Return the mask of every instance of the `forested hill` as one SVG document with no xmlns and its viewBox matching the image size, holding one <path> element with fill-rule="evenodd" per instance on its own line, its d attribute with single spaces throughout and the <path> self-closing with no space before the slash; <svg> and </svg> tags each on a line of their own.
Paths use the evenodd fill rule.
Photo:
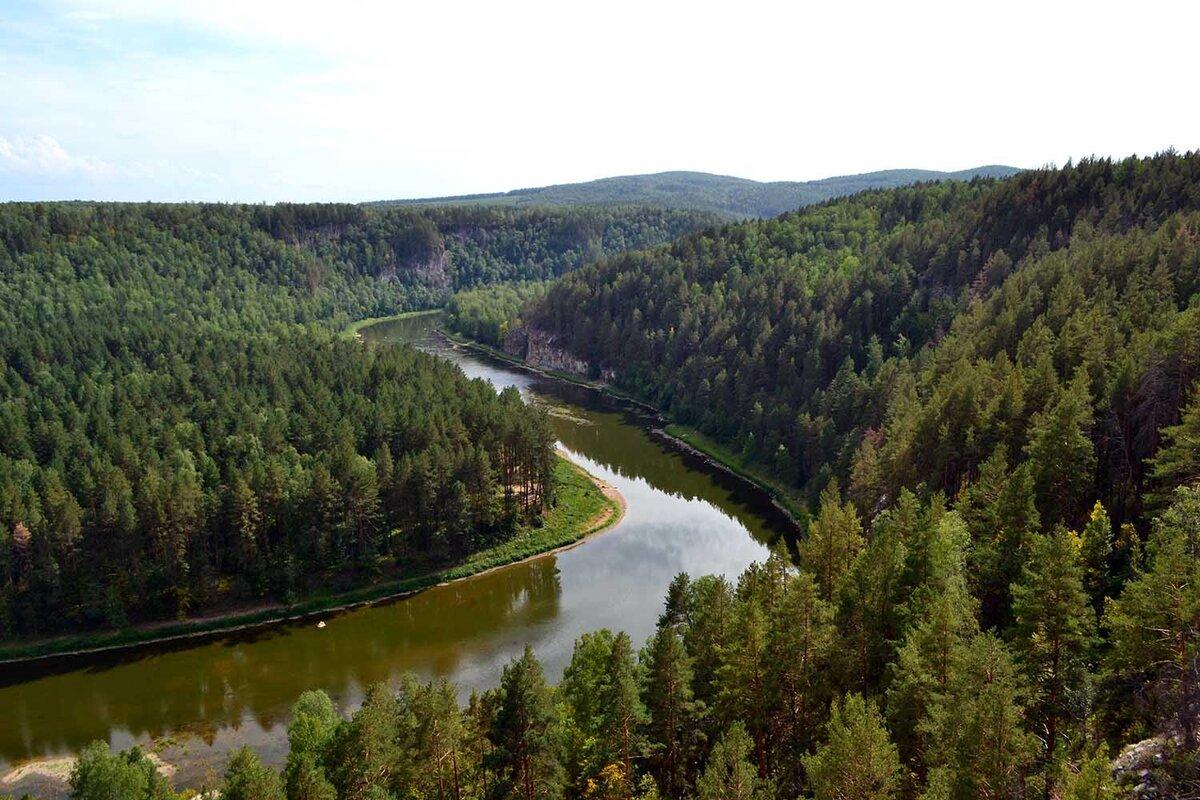
<svg viewBox="0 0 1200 800">
<path fill-rule="evenodd" d="M 600 370 L 614 369 L 617 382 L 812 493 L 836 479 L 864 513 L 887 505 L 902 486 L 949 492 L 991 491 L 981 481 L 1030 480 L 1044 521 L 1080 524 L 1097 498 L 1120 520 L 1141 520 L 1145 502 L 1200 472 L 1187 436 L 1170 428 L 1186 410 L 1200 359 L 1200 315 L 1193 297 L 1200 288 L 1200 153 L 1120 161 L 1088 161 L 1062 169 L 1029 171 L 1002 182 L 943 183 L 859 194 L 766 221 L 745 223 L 686 237 L 673 245 L 611 258 L 560 280 L 525 318 Z"/>
<path fill-rule="evenodd" d="M 760 182 L 743 178 L 682 171 L 606 178 L 587 182 L 517 190 L 500 193 L 383 202 L 379 205 L 472 204 L 523 206 L 562 206 L 624 204 L 647 204 L 669 208 L 694 209 L 722 215 L 728 218 L 769 217 L 805 206 L 870 189 L 888 188 L 922 182 L 949 180 L 969 180 L 976 177 L 1005 178 L 1020 171 L 1011 167 L 990 165 L 954 172 L 914 169 L 889 170 L 803 182 Z"/>
<path fill-rule="evenodd" d="M 450 289 L 503 279 L 552 277 L 603 253 L 669 239 L 713 220 L 705 214 L 651 209 L 371 209 L 350 205 L 158 205 L 29 203 L 0 205 L 0 639 L 191 614 L 238 603 L 294 599 L 318 587 L 346 589 L 380 574 L 437 565 L 505 540 L 553 500 L 551 438 L 544 420 L 513 393 L 498 398 L 488 385 L 468 383 L 454 367 L 404 349 L 372 350 L 337 336 L 348 321 L 442 304 Z"/>
</svg>

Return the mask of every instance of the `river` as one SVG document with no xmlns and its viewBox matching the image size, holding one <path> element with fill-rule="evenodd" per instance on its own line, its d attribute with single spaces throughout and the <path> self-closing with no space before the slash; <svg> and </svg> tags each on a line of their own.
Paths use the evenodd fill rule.
<svg viewBox="0 0 1200 800">
<path fill-rule="evenodd" d="M 603 627 L 627 631 L 639 646 L 653 629 L 669 581 L 677 572 L 737 574 L 752 561 L 765 558 L 768 544 L 786 531 L 786 523 L 760 493 L 656 437 L 646 417 L 599 392 L 539 376 L 473 354 L 433 334 L 438 317 L 430 315 L 377 324 L 362 331 L 363 337 L 381 347 L 404 341 L 457 363 L 468 376 L 486 379 L 498 387 L 516 385 L 528 401 L 548 407 L 556 435 L 571 459 L 619 489 L 629 506 L 620 524 L 575 548 L 384 603 L 326 616 L 324 629 L 311 622 L 275 625 L 195 643 L 156 646 L 62 663 L 41 663 L 0 672 L 0 776 L 14 763 L 71 753 L 97 738 L 120 748 L 139 743 L 176 767 L 177 786 L 215 784 L 229 751 L 248 743 L 271 764 L 282 764 L 289 707 L 303 690 L 322 687 L 344 711 L 357 707 L 367 686 L 412 672 L 423 678 L 445 677 L 465 692 L 495 685 L 503 666 L 531 643 L 553 681 L 561 675 L 577 635 Z M 0 795 L 23 787 L 0 786 Z"/>
</svg>

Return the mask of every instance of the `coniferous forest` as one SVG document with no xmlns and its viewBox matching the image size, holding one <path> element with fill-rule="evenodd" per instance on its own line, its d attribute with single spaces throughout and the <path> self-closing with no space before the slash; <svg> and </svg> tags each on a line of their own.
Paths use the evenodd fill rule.
<svg viewBox="0 0 1200 800">
<path fill-rule="evenodd" d="M 360 709 L 343 714 L 323 692 L 305 693 L 292 709 L 286 765 L 276 771 L 247 748 L 232 757 L 219 787 L 223 799 L 525 798 L 1072 800 L 1131 797 L 1130 781 L 1152 785 L 1159 798 L 1200 794 L 1200 216 L 1200 153 L 1152 157 L 1088 161 L 1006 178 L 871 191 L 767 220 L 707 227 L 668 243 L 613 255 L 560 248 L 583 235 L 565 235 L 537 268 L 524 268 L 508 234 L 468 242 L 446 235 L 448 219 L 527 219 L 515 210 L 368 211 L 336 207 L 13 206 L 5 209 L 5 403 L 0 409 L 0 498 L 7 626 L 16 633 L 45 630 L 47 615 L 83 623 L 204 608 L 209 587 L 235 581 L 244 593 L 302 591 L 305 568 L 367 569 L 382 556 L 436 558 L 506 536 L 553 498 L 548 428 L 541 415 L 409 349 L 374 351 L 335 336 L 346 319 L 430 304 L 454 287 L 449 316 L 458 330 L 495 346 L 516 325 L 539 330 L 614 383 L 752 465 L 805 501 L 804 531 L 736 578 L 678 575 L 648 642 L 605 629 L 580 636 L 560 683 L 551 685 L 531 649 L 506 667 L 499 685 L 461 702 L 452 684 L 411 680 L 370 689 Z M 115 753 L 101 743 L 84 751 L 70 779 L 76 798 L 169 798 L 172 789 L 138 749 Z M 1150 741 L 1152 777 L 1113 768 L 1124 745 Z M 490 290 L 479 283 L 553 278 L 594 255 L 599 258 L 553 280 Z"/>
<path fill-rule="evenodd" d="M 703 796 L 722 736 L 742 736 L 755 780 L 769 782 L 779 797 L 1115 797 L 1108 760 L 1128 743 L 1159 736 L 1158 796 L 1194 796 L 1200 781 L 1200 560 L 1197 307 L 1200 250 L 1200 153 L 1152 156 L 1024 172 L 1008 180 L 932 184 L 867 193 L 768 220 L 705 230 L 666 246 L 602 260 L 557 281 L 519 313 L 524 325 L 539 329 L 615 382 L 807 498 L 811 519 L 792 559 L 800 572 L 787 577 L 783 562 L 746 573 L 734 589 L 684 581 L 668 595 L 668 629 L 679 633 L 697 723 L 682 726 L 704 757 L 662 773 L 654 748 L 644 762 L 664 794 Z M 643 730 L 668 753 L 680 747 L 651 722 Z"/>
<path fill-rule="evenodd" d="M 512 536 L 521 523 L 536 516 L 553 499 L 551 437 L 544 421 L 511 392 L 497 398 L 488 384 L 467 382 L 454 367 L 406 349 L 372 349 L 336 335 L 349 321 L 444 303 L 448 290 L 501 279 L 552 277 L 599 253 L 667 239 L 710 219 L 702 215 L 646 209 L 533 211 L 473 209 L 375 210 L 343 205 L 217 206 L 56 203 L 0 205 L 0 640 L 190 616 L 230 604 L 299 598 L 312 590 L 356 586 L 397 565 L 413 569 L 449 561 Z"/>
<path fill-rule="evenodd" d="M 1200 154 L 1170 154 L 1146 159 L 1087 161 L 1063 169 L 1029 171 L 1002 182 L 940 183 L 867 193 L 763 221 L 706 230 L 661 248 L 623 254 L 588 267 L 552 285 L 545 298 L 523 312 L 530 326 L 547 331 L 598 372 L 611 369 L 618 384 L 744 455 L 813 500 L 835 480 L 867 519 L 893 502 L 901 488 L 923 488 L 962 501 L 1000 490 L 987 481 L 1027 482 L 1043 525 L 1083 526 L 1098 499 L 1117 523 L 1145 523 L 1189 472 L 1186 429 L 1171 427 L 1186 419 L 1198 360 L 1194 298 L 1200 289 Z"/>
</svg>

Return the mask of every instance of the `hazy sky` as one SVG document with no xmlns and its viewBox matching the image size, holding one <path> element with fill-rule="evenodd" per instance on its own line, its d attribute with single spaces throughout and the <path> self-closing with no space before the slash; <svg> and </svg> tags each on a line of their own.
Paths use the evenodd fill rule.
<svg viewBox="0 0 1200 800">
<path fill-rule="evenodd" d="M 686 168 L 768 180 L 800 180 L 893 167 L 956 169 L 988 163 L 1034 166 L 1093 154 L 1118 156 L 1200 148 L 1197 48 L 1200 2 L 1138 3 L 979 2 L 673 2 L 602 0 L 380 3 L 243 0 L 50 0 L 34 3 L 0 0 L 0 199 L 104 198 L 109 199 L 360 200 L 500 190 L 643 172 Z"/>
</svg>

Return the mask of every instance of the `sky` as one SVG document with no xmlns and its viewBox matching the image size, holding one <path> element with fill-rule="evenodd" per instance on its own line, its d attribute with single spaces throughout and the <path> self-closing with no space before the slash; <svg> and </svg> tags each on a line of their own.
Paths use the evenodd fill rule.
<svg viewBox="0 0 1200 800">
<path fill-rule="evenodd" d="M 606 0 L 365 2 L 285 0 L 0 0 L 0 200 L 59 199 L 276 201 L 355 201 L 507 190 L 626 174 L 688 169 L 766 180 L 803 180 L 889 168 L 959 169 L 988 163 L 1031 167 L 1088 157 L 1200 149 L 1196 49 L 1200 2 L 1137 2 L 810 2 Z"/>
</svg>

